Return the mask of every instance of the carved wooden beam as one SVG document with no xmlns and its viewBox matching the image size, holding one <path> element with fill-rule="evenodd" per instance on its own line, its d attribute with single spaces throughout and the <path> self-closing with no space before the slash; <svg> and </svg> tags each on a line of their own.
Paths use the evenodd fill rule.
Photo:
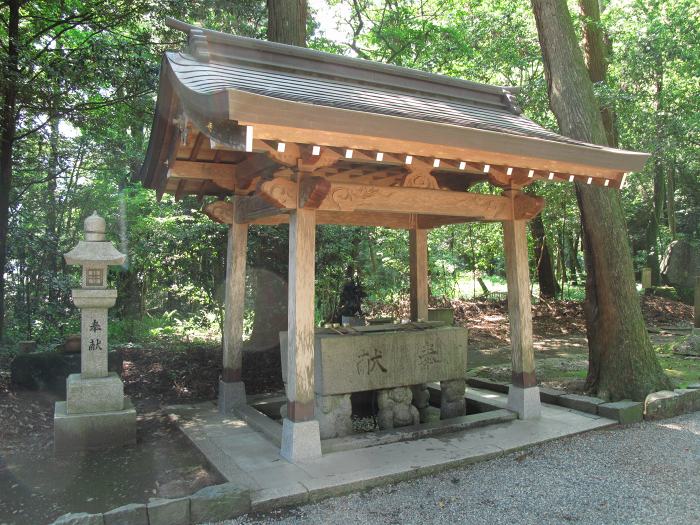
<svg viewBox="0 0 700 525">
<path fill-rule="evenodd" d="M 451 224 L 457 224 L 471 222 L 470 218 L 455 216 L 421 215 L 417 216 L 404 213 L 384 213 L 361 211 L 350 212 L 316 211 L 317 224 L 325 224 L 376 227 L 380 226 L 389 228 L 406 229 L 414 227 L 428 229 Z M 236 196 L 236 222 L 260 225 L 269 225 L 288 224 L 289 216 L 284 209 L 271 207 L 267 202 L 256 196 Z M 230 225 L 233 218 L 233 203 L 226 201 L 218 201 L 205 207 L 203 211 L 213 220 Z"/>
<path fill-rule="evenodd" d="M 277 208 L 288 209 L 293 209 L 297 208 L 298 196 L 298 190 L 296 182 L 286 178 L 276 178 L 271 180 L 263 181 L 259 184 L 255 195 L 260 197 L 264 201 Z"/>
<path fill-rule="evenodd" d="M 402 181 L 402 187 L 418 188 L 422 188 L 436 190 L 440 188 L 437 180 L 429 171 L 423 170 L 411 170 L 410 173 L 405 176 Z"/>
<path fill-rule="evenodd" d="M 289 208 L 284 208 L 277 206 L 261 195 L 253 195 L 249 196 L 236 196 L 236 214 L 235 218 L 236 222 L 242 224 L 256 222 L 260 219 L 279 215 L 288 212 Z"/>
<path fill-rule="evenodd" d="M 227 224 L 233 224 L 233 205 L 230 201 L 219 200 L 205 206 L 202 210 L 208 217 L 216 222 Z"/>
<path fill-rule="evenodd" d="M 327 196 L 331 188 L 331 182 L 327 179 L 321 177 L 305 176 L 300 183 L 299 198 L 299 204 L 301 208 L 317 209 Z"/>
<path fill-rule="evenodd" d="M 322 174 L 334 182 L 346 182 L 356 184 L 362 184 L 388 186 L 400 185 L 406 174 L 402 168 L 397 167 L 393 167 L 385 170 L 373 171 L 362 170 L 354 168 L 346 169 L 340 169 L 334 172 L 328 171 L 322 171 Z"/>
<path fill-rule="evenodd" d="M 520 190 L 514 189 L 512 190 L 504 190 L 504 197 L 512 199 L 513 214 L 514 218 L 519 219 L 530 220 L 540 213 L 544 207 L 545 203 L 544 198 L 537 196 L 524 194 Z"/>
<path fill-rule="evenodd" d="M 540 207 L 539 201 L 530 196 L 520 195 L 517 207 L 513 206 L 511 199 L 506 197 L 474 193 L 398 187 L 383 187 L 334 182 L 330 182 L 330 188 L 324 185 L 317 190 L 315 186 L 309 194 L 324 192 L 326 196 L 318 203 L 317 210 L 322 211 L 331 211 L 346 212 L 359 211 L 401 213 L 412 213 L 420 215 L 443 215 L 493 221 L 497 221 L 528 218 L 539 212 Z M 280 178 L 262 182 L 258 187 L 257 194 L 268 203 L 278 208 L 291 209 L 297 208 L 298 196 L 297 184 L 292 180 Z M 307 184 L 320 184 L 316 181 Z"/>
<path fill-rule="evenodd" d="M 264 155 L 255 154 L 251 154 L 247 159 L 236 165 L 237 167 L 236 171 L 238 188 L 243 191 L 253 191 L 254 185 L 260 177 L 269 176 L 280 167 L 275 161 Z"/>
</svg>

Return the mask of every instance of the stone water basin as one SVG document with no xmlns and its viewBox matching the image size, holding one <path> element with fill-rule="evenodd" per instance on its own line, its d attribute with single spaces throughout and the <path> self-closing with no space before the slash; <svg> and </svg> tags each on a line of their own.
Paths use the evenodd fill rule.
<svg viewBox="0 0 700 525">
<path fill-rule="evenodd" d="M 315 380 L 316 406 L 315 415 L 319 422 L 323 440 L 352 433 L 350 394 L 377 391 L 378 423 L 381 430 L 424 422 L 430 398 L 425 383 L 442 382 L 441 418 L 465 415 L 464 391 L 467 362 L 468 330 L 460 327 L 442 326 L 437 323 L 417 323 L 406 325 L 379 325 L 341 329 L 317 329 L 315 337 Z M 280 341 L 283 378 L 287 378 L 287 332 L 280 332 Z"/>
</svg>

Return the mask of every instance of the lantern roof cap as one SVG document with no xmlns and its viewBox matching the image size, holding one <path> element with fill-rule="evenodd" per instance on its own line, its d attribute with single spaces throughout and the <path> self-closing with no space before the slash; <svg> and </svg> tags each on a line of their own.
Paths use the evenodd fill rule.
<svg viewBox="0 0 700 525">
<path fill-rule="evenodd" d="M 111 241 L 105 241 L 106 221 L 94 211 L 93 214 L 86 218 L 84 222 L 85 236 L 85 240 L 80 240 L 75 247 L 64 255 L 65 260 L 67 265 L 97 265 L 101 266 L 116 265 L 120 265 L 124 263 L 126 256 L 117 250 Z"/>
</svg>

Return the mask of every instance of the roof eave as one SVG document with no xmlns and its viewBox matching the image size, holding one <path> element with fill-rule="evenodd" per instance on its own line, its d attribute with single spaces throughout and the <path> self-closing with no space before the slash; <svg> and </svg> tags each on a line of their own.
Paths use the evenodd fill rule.
<svg viewBox="0 0 700 525">
<path fill-rule="evenodd" d="M 642 170 L 649 154 L 592 145 L 578 145 L 531 137 L 394 116 L 377 114 L 290 101 L 229 89 L 229 119 L 237 121 L 243 125 L 294 128 L 313 132 L 322 146 L 324 133 L 329 133 L 368 138 L 369 143 L 380 144 L 382 139 L 414 144 L 419 143 L 434 149 L 428 156 L 451 158 L 440 152 L 456 152 L 462 151 L 464 155 L 472 155 L 467 160 L 495 162 L 494 155 L 514 166 L 538 168 L 527 163 L 538 162 L 549 169 L 596 177 L 618 176 L 625 172 Z M 406 146 L 405 153 L 422 154 Z M 345 147 L 353 147 L 349 142 Z"/>
</svg>

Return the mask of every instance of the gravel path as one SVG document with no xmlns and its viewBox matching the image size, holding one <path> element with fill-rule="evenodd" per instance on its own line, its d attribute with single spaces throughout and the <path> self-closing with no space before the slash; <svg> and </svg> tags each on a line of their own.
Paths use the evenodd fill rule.
<svg viewBox="0 0 700 525">
<path fill-rule="evenodd" d="M 423 478 L 268 514 L 243 517 L 228 524 L 274 523 L 302 524 L 445 524 L 462 523 L 485 524 L 559 524 L 563 523 L 590 524 L 613 523 L 625 524 L 700 523 L 700 412 L 663 421 L 597 431 L 541 445 L 497 459 Z"/>
</svg>

